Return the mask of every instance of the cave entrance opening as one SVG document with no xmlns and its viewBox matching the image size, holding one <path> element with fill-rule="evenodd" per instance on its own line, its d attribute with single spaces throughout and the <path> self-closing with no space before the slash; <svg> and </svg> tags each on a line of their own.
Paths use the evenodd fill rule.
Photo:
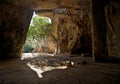
<svg viewBox="0 0 120 84">
<path fill-rule="evenodd" d="M 30 25 L 29 24 L 29 29 L 27 33 L 25 44 L 24 43 L 22 51 L 23 53 L 23 57 L 29 56 L 28 57 L 36 56 L 40 54 L 54 55 L 56 52 L 56 45 L 57 45 L 55 41 L 56 41 L 54 34 L 53 36 L 53 31 L 54 31 L 52 27 L 52 23 L 51 18 L 47 17 L 45 17 L 37 15 L 34 11 L 33 14 Z"/>
<path fill-rule="evenodd" d="M 29 26 L 29 29 L 27 33 L 26 40 L 25 44 L 23 46 L 23 50 L 22 50 L 23 52 L 21 60 L 23 60 L 26 64 L 29 67 L 34 71 L 36 72 L 39 78 L 43 78 L 43 77 L 42 73 L 56 69 L 64 69 L 69 68 L 67 67 L 71 64 L 73 65 L 74 63 L 68 60 L 62 61 L 61 61 L 59 57 L 57 59 L 55 55 L 58 53 L 58 40 L 54 33 L 55 33 L 55 31 L 52 27 L 52 22 L 53 22 L 50 18 L 46 17 L 42 17 L 38 15 L 34 12 L 33 17 L 32 16 L 31 22 Z"/>
</svg>

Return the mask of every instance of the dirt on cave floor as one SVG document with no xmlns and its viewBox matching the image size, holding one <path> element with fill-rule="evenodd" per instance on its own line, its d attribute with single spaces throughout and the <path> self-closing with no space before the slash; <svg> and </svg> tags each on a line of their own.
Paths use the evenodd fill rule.
<svg viewBox="0 0 120 84">
<path fill-rule="evenodd" d="M 35 53 L 37 54 L 25 53 L 27 54 L 23 54 L 23 56 L 22 60 L 18 59 L 12 59 L 1 61 L 0 62 L 0 84 L 120 84 L 120 64 L 118 63 L 110 63 L 94 62 L 92 61 L 92 57 L 86 57 L 78 55 L 71 55 L 67 54 L 55 55 L 55 56 L 48 54 L 41 54 Z"/>
</svg>

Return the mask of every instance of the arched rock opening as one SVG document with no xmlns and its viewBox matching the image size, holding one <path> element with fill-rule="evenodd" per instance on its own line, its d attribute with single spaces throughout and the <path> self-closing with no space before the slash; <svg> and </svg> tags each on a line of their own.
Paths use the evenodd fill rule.
<svg viewBox="0 0 120 84">
<path fill-rule="evenodd" d="M 94 58 L 98 60 L 105 57 L 107 54 L 108 56 L 107 52 L 109 49 L 109 55 L 113 55 L 119 57 L 120 53 L 119 52 L 119 33 L 117 32 L 116 31 L 119 31 L 119 19 L 118 21 L 119 15 L 119 5 L 115 4 L 119 2 L 118 0 L 113 1 L 111 0 L 104 1 L 104 0 L 53 0 L 39 0 L 41 1 L 35 0 L 11 0 L 13 1 L 5 0 L 7 1 L 0 0 L 0 12 L 1 10 L 0 17 L 0 44 L 1 49 L 0 50 L 0 59 L 4 58 L 13 57 L 20 57 L 21 55 L 21 50 L 26 38 L 26 33 L 28 30 L 29 23 L 33 13 L 33 10 L 43 10 L 42 13 L 46 11 L 46 10 L 50 12 L 50 11 L 53 12 L 49 14 L 52 19 L 54 20 L 53 25 L 56 29 L 56 33 L 59 38 L 60 43 L 60 47 L 61 53 L 84 53 L 88 52 L 92 53 Z M 115 28 L 115 38 L 111 38 L 106 40 L 106 31 L 108 35 L 108 39 L 110 36 L 109 31 L 106 30 L 110 28 L 110 26 L 108 22 L 107 24 L 108 19 L 112 20 L 111 25 Z M 62 13 L 58 12 L 59 14 L 55 13 L 58 11 L 53 11 L 58 8 L 66 8 L 66 9 L 65 13 Z M 104 12 L 106 5 L 109 12 L 109 16 L 105 16 L 105 10 Z M 110 2 L 115 5 L 110 6 Z M 110 49 L 106 48 L 109 47 Z"/>
</svg>

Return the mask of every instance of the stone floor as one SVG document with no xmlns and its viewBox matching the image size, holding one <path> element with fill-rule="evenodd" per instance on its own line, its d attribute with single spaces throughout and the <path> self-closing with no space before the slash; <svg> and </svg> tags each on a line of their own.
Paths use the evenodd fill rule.
<svg viewBox="0 0 120 84">
<path fill-rule="evenodd" d="M 38 84 L 39 78 L 38 78 L 36 73 L 29 68 L 24 62 L 19 59 L 12 59 L 8 60 L 0 61 L 0 84 Z"/>
<path fill-rule="evenodd" d="M 29 57 L 22 60 L 18 59 L 12 59 L 8 60 L 0 61 L 0 84 L 120 84 L 120 64 L 118 63 L 99 63 L 101 62 L 96 63 L 92 61 L 91 57 L 80 57 L 79 55 L 75 56 L 65 55 L 61 55 L 53 56 L 45 55 L 41 54 L 43 55 L 39 55 L 32 58 Z M 37 71 L 38 69 L 38 73 Z M 42 76 L 39 76 L 40 75 Z"/>
</svg>

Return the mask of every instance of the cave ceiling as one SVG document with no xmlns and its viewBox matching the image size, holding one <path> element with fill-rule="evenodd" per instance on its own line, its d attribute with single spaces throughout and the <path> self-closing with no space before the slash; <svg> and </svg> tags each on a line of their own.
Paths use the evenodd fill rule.
<svg viewBox="0 0 120 84">
<path fill-rule="evenodd" d="M 89 0 L 1 0 L 0 1 L 0 2 L 9 3 L 22 6 L 31 8 L 36 9 L 48 9 L 61 8 L 65 8 L 63 7 L 67 8 L 71 8 L 74 7 L 75 8 L 79 8 L 79 4 L 83 5 L 81 4 L 87 3 L 85 2 Z M 81 2 L 83 3 L 78 3 Z M 82 2 L 84 1 L 84 3 Z"/>
<path fill-rule="evenodd" d="M 70 9 L 72 13 L 77 14 L 79 14 L 78 10 L 79 11 L 81 10 L 86 11 L 84 10 L 89 9 L 89 5 L 86 4 L 89 4 L 89 0 L 0 0 L 0 3 L 11 4 L 21 7 L 31 9 L 34 11 L 36 11 L 37 14 L 43 16 L 51 17 L 53 12 L 54 14 L 55 12 L 56 11 L 60 9 L 60 12 L 61 10 L 64 11 L 60 13 L 64 13 L 63 14 L 67 11 L 65 10 L 69 10 Z"/>
</svg>

